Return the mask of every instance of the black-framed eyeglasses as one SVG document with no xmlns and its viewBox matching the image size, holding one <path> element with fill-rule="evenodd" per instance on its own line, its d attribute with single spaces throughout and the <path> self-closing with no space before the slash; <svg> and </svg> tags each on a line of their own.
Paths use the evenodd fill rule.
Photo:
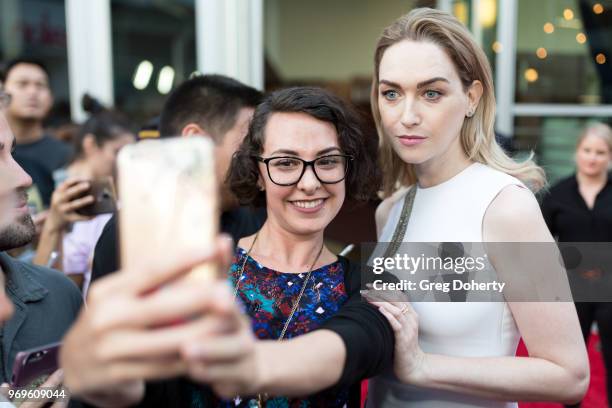
<svg viewBox="0 0 612 408">
<path fill-rule="evenodd" d="M 311 161 L 307 161 L 297 157 L 291 156 L 281 156 L 265 158 L 257 155 L 255 158 L 266 165 L 268 176 L 273 183 L 282 186 L 289 186 L 297 184 L 303 176 L 308 166 L 312 168 L 315 176 L 322 184 L 336 184 L 343 180 L 346 176 L 349 166 L 349 162 L 353 160 L 353 156 L 340 154 L 333 154 L 319 157 Z"/>
<path fill-rule="evenodd" d="M 11 95 L 1 90 L 0 91 L 0 108 L 6 108 L 10 104 L 12 97 L 11 99 Z"/>
</svg>

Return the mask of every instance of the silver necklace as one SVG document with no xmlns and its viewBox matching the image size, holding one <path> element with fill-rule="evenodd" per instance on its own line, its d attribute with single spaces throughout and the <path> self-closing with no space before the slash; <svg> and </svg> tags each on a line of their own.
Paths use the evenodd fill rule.
<svg viewBox="0 0 612 408">
<path fill-rule="evenodd" d="M 325 244 L 323 242 L 313 262 L 310 266 L 301 288 L 300 292 L 285 323 L 280 335 L 277 341 L 281 341 L 284 337 L 291 321 L 298 308 L 312 273 L 312 271 L 319 259 Z M 259 234 L 258 230 L 251 245 L 246 253 L 240 269 L 240 273 L 235 286 L 234 295 L 234 299 L 236 299 L 238 293 L 240 281 L 242 280 L 244 273 L 244 269 L 249 256 L 257 240 Z M 268 398 L 267 394 L 258 394 L 257 399 L 250 399 L 247 405 L 251 408 L 261 408 Z M 242 400 L 239 395 L 234 398 L 235 405 L 239 405 Z"/>
</svg>

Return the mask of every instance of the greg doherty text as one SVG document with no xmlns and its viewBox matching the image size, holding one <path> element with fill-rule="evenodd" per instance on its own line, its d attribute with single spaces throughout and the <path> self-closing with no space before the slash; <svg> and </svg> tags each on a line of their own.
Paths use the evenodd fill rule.
<svg viewBox="0 0 612 408">
<path fill-rule="evenodd" d="M 494 281 L 490 282 L 478 282 L 473 280 L 466 282 L 457 279 L 450 282 L 432 282 L 428 280 L 415 281 L 403 280 L 396 282 L 384 282 L 381 280 L 374 280 L 372 286 L 374 290 L 387 291 L 437 291 L 445 293 L 449 293 L 451 290 L 456 291 L 494 291 L 502 293 L 506 283 Z"/>
</svg>

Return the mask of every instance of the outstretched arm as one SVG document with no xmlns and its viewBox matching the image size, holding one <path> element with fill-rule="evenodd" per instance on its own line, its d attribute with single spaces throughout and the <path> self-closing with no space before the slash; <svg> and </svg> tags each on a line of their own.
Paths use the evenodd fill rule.
<svg viewBox="0 0 612 408">
<path fill-rule="evenodd" d="M 217 392 L 226 397 L 263 393 L 292 396 L 311 394 L 334 385 L 347 386 L 364 379 L 378 374 L 391 365 L 393 360 L 394 340 L 392 328 L 384 316 L 374 307 L 361 299 L 359 290 L 361 281 L 359 270 L 354 264 L 348 282 L 349 300 L 319 329 L 283 342 L 256 340 L 252 334 L 248 320 L 236 306 L 230 319 L 242 320 L 241 333 L 232 338 L 220 334 L 198 339 L 185 346 L 184 352 L 190 362 L 190 372 L 196 381 L 210 383 Z"/>
</svg>

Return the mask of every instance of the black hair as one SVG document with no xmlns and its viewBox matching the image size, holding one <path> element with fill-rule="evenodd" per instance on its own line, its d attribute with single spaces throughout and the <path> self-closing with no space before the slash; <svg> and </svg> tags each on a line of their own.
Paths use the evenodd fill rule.
<svg viewBox="0 0 612 408">
<path fill-rule="evenodd" d="M 49 71 L 47 67 L 43 61 L 35 58 L 27 57 L 19 57 L 8 61 L 0 72 L 0 82 L 5 83 L 11 70 L 20 64 L 27 64 L 34 65 L 38 67 L 43 70 L 46 75 L 48 79 L 50 78 Z"/>
<path fill-rule="evenodd" d="M 94 98 L 86 94 L 82 99 L 82 105 L 83 109 L 92 114 L 89 118 L 79 129 L 74 140 L 74 151 L 73 160 L 81 158 L 83 154 L 83 141 L 88 135 L 92 135 L 96 143 L 99 147 L 125 133 L 133 133 L 133 127 L 125 115 L 119 112 L 107 109 L 99 102 Z"/>
<path fill-rule="evenodd" d="M 216 138 L 220 138 L 225 133 L 234 126 L 239 110 L 245 107 L 255 108 L 261 101 L 264 96 L 261 92 L 234 79 L 220 75 L 200 75 L 185 81 L 172 92 L 165 104 L 161 114 L 159 128 L 161 137 L 179 136 L 183 127 L 189 123 L 196 123 Z"/>
<path fill-rule="evenodd" d="M 227 181 L 235 195 L 243 205 L 261 206 L 265 204 L 265 193 L 258 188 L 259 167 L 256 157 L 262 154 L 265 138 L 265 129 L 271 114 L 283 112 L 304 113 L 319 120 L 330 123 L 335 126 L 341 151 L 345 154 L 352 156 L 345 182 L 346 184 L 347 197 L 362 201 L 367 201 L 372 198 L 379 187 L 381 174 L 376 161 L 376 153 L 369 148 L 372 144 L 363 133 L 360 118 L 349 105 L 328 91 L 315 87 L 295 87 L 277 91 L 269 95 L 257 108 L 250 124 L 249 131 L 238 151 L 234 154 L 228 174 Z"/>
<path fill-rule="evenodd" d="M 88 93 L 85 93 L 82 97 L 81 101 L 82 109 L 86 112 L 92 114 L 96 114 L 106 110 L 105 106 L 94 97 Z"/>
</svg>

